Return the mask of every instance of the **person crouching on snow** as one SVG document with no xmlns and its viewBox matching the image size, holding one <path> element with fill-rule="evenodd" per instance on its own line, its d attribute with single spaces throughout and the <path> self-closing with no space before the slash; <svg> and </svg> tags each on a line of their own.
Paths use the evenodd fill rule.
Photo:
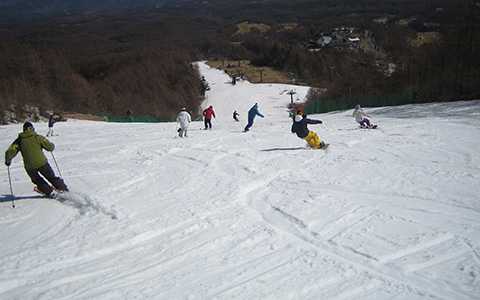
<svg viewBox="0 0 480 300">
<path fill-rule="evenodd" d="M 291 132 L 296 134 L 300 138 L 305 140 L 311 148 L 318 149 L 324 148 L 327 145 L 322 141 L 321 141 L 318 135 L 314 131 L 310 131 L 307 127 L 308 124 L 320 124 L 324 123 L 320 120 L 315 120 L 306 118 L 306 115 L 298 114 L 293 118 L 293 122 Z"/>
<path fill-rule="evenodd" d="M 178 114 L 176 120 L 179 124 L 180 128 L 178 129 L 178 133 L 180 137 L 187 137 L 187 132 L 189 125 L 189 124 L 191 121 L 191 115 L 187 112 L 185 107 L 184 106 Z"/>
<path fill-rule="evenodd" d="M 356 121 L 357 122 L 360 124 L 360 127 L 365 128 L 374 128 L 377 126 L 372 124 L 371 124 L 370 120 L 366 117 L 370 117 L 369 115 L 365 113 L 363 109 L 361 108 L 359 104 L 357 104 L 352 114 Z"/>
<path fill-rule="evenodd" d="M 239 115 L 237 111 L 235 110 L 234 109 L 233 115 L 233 119 L 237 122 L 239 122 L 239 118 L 238 120 Z"/>
</svg>

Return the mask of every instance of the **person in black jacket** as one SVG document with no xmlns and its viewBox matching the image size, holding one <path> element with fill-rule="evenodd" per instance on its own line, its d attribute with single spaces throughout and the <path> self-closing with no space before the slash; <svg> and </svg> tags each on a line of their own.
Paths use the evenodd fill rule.
<svg viewBox="0 0 480 300">
<path fill-rule="evenodd" d="M 307 127 L 308 124 L 321 124 L 322 122 L 321 120 L 317 120 L 309 119 L 304 115 L 299 113 L 293 118 L 293 122 L 291 132 L 296 134 L 300 138 L 305 140 L 311 148 L 318 149 L 326 148 L 329 145 L 324 143 L 326 142 L 321 141 L 319 137 L 314 131 L 310 131 Z"/>
<path fill-rule="evenodd" d="M 238 122 L 239 122 L 238 116 L 239 116 L 238 112 L 235 110 L 233 113 L 233 119 Z"/>
<path fill-rule="evenodd" d="M 56 120 L 54 114 L 51 114 L 49 118 L 48 125 L 48 131 L 46 136 L 48 136 L 46 137 L 52 136 L 54 135 L 53 130 L 54 125 L 56 122 Z"/>
</svg>

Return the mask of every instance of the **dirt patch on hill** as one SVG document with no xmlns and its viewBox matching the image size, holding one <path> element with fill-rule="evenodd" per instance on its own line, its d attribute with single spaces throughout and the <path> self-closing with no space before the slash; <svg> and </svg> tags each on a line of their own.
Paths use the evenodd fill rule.
<svg viewBox="0 0 480 300">
<path fill-rule="evenodd" d="M 239 78 L 243 77 L 245 79 L 253 83 L 283 83 L 290 84 L 294 83 L 294 79 L 289 77 L 287 73 L 278 71 L 268 67 L 257 67 L 250 64 L 250 61 L 246 60 L 213 60 L 206 62 L 210 67 L 220 69 L 224 71 L 231 76 L 236 76 Z"/>
</svg>

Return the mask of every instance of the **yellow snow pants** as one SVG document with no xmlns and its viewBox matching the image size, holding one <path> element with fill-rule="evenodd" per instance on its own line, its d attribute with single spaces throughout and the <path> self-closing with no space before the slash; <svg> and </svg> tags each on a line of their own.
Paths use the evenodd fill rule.
<svg viewBox="0 0 480 300">
<path fill-rule="evenodd" d="M 309 131 L 308 135 L 304 138 L 305 140 L 311 148 L 318 149 L 319 149 L 321 145 L 321 141 L 319 137 L 315 132 L 311 131 Z"/>
</svg>

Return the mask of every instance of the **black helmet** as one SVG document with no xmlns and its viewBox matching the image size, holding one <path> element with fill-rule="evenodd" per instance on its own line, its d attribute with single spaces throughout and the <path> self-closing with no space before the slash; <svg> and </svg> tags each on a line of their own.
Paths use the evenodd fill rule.
<svg viewBox="0 0 480 300">
<path fill-rule="evenodd" d="M 24 132 L 28 130 L 29 129 L 31 129 L 33 131 L 34 129 L 33 124 L 27 121 L 27 123 L 26 121 L 23 125 L 23 130 Z"/>
</svg>

